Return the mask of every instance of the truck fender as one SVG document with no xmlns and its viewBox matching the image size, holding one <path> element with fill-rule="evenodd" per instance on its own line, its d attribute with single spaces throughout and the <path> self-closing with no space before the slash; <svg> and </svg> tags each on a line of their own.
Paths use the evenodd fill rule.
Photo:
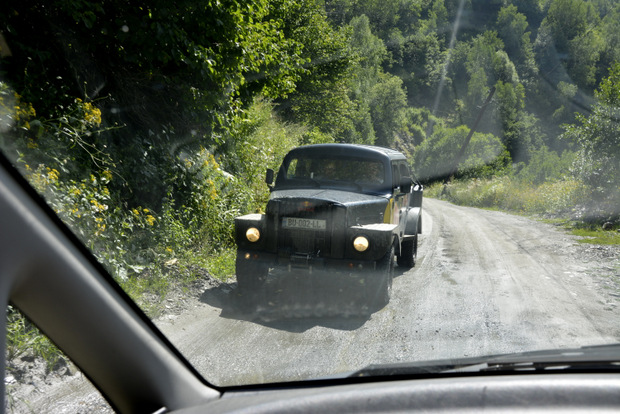
<svg viewBox="0 0 620 414">
<path fill-rule="evenodd" d="M 405 235 L 414 235 L 421 232 L 421 207 L 413 207 L 408 209 L 406 221 L 405 231 Z"/>
</svg>

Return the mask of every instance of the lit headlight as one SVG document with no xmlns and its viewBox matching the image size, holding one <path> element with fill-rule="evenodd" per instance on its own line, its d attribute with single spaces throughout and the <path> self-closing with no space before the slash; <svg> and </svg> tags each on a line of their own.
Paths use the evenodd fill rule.
<svg viewBox="0 0 620 414">
<path fill-rule="evenodd" d="M 367 238 L 363 236 L 359 236 L 354 239 L 353 244 L 355 250 L 359 252 L 363 252 L 367 250 L 369 246 L 369 242 Z"/>
<path fill-rule="evenodd" d="M 260 238 L 260 232 L 257 228 L 253 227 L 250 227 L 246 232 L 246 236 L 247 240 L 253 243 L 258 241 Z"/>
</svg>

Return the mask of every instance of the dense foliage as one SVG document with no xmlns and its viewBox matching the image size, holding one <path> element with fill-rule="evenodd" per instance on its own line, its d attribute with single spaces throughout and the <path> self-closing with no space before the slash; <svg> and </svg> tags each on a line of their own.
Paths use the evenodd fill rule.
<svg viewBox="0 0 620 414">
<path fill-rule="evenodd" d="M 492 89 L 496 91 L 456 172 L 457 179 L 483 178 L 537 185 L 562 182 L 553 188 L 579 188 L 577 193 L 598 202 L 595 219 L 606 220 L 618 217 L 619 181 L 618 109 L 620 104 L 620 4 L 612 0 L 461 0 L 271 0 L 169 1 L 65 0 L 30 2 L 6 0 L 0 14 L 0 146 L 121 281 L 162 272 L 178 263 L 199 261 L 232 246 L 232 226 L 235 215 L 262 209 L 269 190 L 263 182 L 265 168 L 276 168 L 284 153 L 293 146 L 319 142 L 351 142 L 395 147 L 409 154 L 420 177 L 427 182 L 442 181 L 450 172 L 457 152 L 479 114 L 481 105 Z"/>
<path fill-rule="evenodd" d="M 600 87 L 595 93 L 598 102 L 593 107 L 589 116 L 577 115 L 578 124 L 567 126 L 563 137 L 578 144 L 577 158 L 574 164 L 576 174 L 592 191 L 593 200 L 592 207 L 615 216 L 620 216 L 620 63 L 616 63 L 611 70 L 611 74 L 601 82 Z"/>
</svg>

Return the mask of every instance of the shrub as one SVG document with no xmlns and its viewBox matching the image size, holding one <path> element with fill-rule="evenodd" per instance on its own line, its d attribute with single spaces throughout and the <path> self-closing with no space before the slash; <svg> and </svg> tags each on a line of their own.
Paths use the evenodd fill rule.
<svg viewBox="0 0 620 414">
<path fill-rule="evenodd" d="M 565 179 L 534 185 L 511 176 L 510 175 L 485 179 L 457 180 L 447 185 L 443 192 L 443 185 L 433 185 L 427 192 L 428 196 L 442 197 L 456 204 L 484 208 L 496 208 L 511 211 L 533 214 L 543 214 L 547 213 L 558 214 L 573 213 L 576 207 L 584 204 L 589 198 L 589 193 L 585 185 L 579 181 L 570 179 Z"/>
<path fill-rule="evenodd" d="M 556 181 L 571 174 L 571 169 L 576 157 L 575 153 L 567 151 L 560 155 L 553 151 L 549 150 L 547 146 L 543 146 L 533 152 L 531 156 L 530 162 L 517 173 L 517 178 L 521 181 L 538 185 L 548 181 Z"/>
</svg>

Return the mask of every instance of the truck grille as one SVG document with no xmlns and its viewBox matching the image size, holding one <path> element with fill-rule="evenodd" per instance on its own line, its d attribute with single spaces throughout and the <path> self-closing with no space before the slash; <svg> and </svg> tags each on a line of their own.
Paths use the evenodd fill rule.
<svg viewBox="0 0 620 414">
<path fill-rule="evenodd" d="M 332 205 L 327 203 L 314 201 L 297 200 L 293 201 L 284 201 L 280 203 L 279 215 L 280 235 L 278 242 L 279 250 L 290 254 L 301 253 L 299 254 L 319 255 L 329 254 L 331 244 L 329 238 L 332 226 Z M 286 228 L 282 228 L 282 221 L 283 217 L 299 218 L 315 220 L 325 220 L 325 229 L 308 229 Z"/>
</svg>

